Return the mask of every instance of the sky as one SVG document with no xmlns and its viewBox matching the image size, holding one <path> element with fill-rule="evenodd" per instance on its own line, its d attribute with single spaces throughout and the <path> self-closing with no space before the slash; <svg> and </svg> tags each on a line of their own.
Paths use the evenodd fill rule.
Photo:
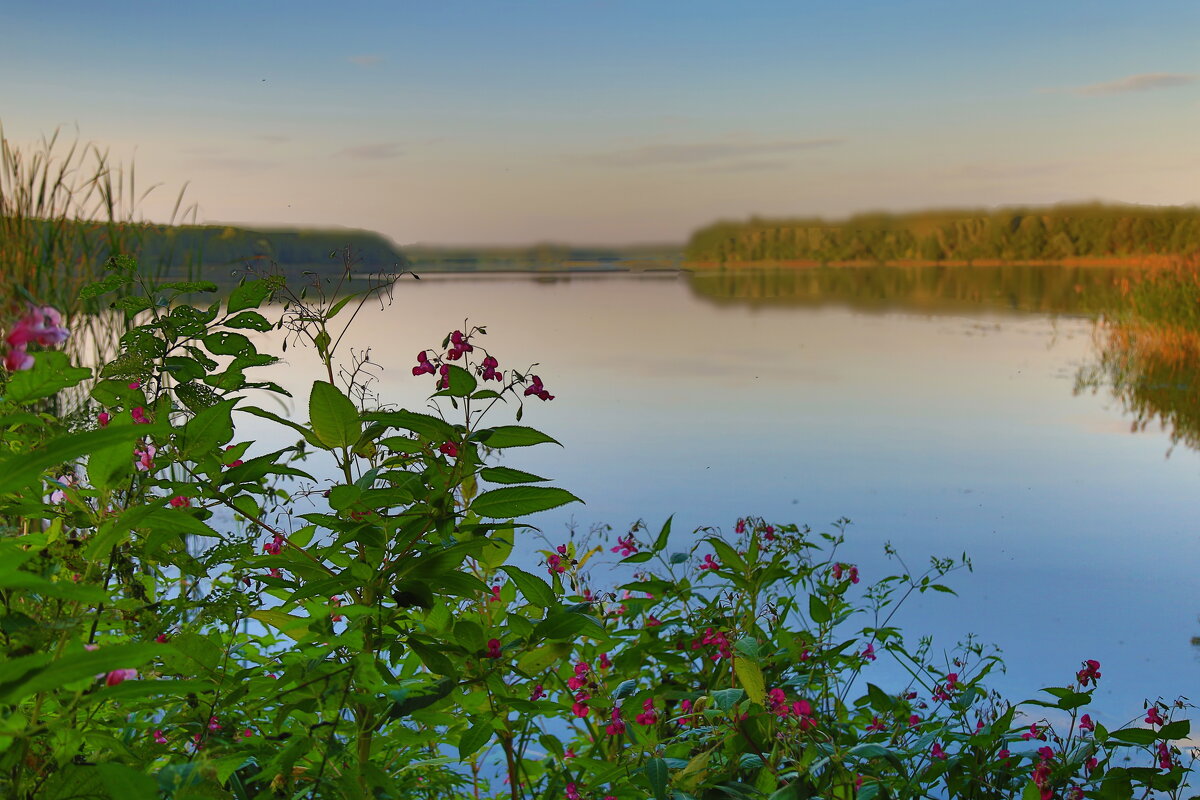
<svg viewBox="0 0 1200 800">
<path fill-rule="evenodd" d="M 1101 0 L 846 2 L 687 0 L 442 0 L 438 2 L 251 2 L 157 3 L 6 0 L 0 7 L 0 122 L 10 143 L 25 147 L 54 131 L 105 147 L 115 161 L 135 165 L 138 185 L 156 187 L 138 207 L 144 219 L 166 221 L 181 190 L 198 223 L 360 228 L 379 231 L 399 244 L 618 243 L 683 242 L 693 230 L 716 220 L 766 216 L 840 216 L 862 211 L 1094 201 L 1200 205 L 1200 3 L 1189 0 L 1142 3 Z"/>
</svg>

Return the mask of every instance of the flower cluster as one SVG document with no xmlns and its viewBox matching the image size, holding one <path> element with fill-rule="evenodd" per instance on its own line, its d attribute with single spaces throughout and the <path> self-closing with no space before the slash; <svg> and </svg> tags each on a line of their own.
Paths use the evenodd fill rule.
<svg viewBox="0 0 1200 800">
<path fill-rule="evenodd" d="M 69 331 L 64 327 L 61 313 L 55 308 L 48 306 L 39 307 L 30 305 L 25 315 L 21 317 L 5 337 L 5 343 L 8 349 L 4 359 L 4 367 L 10 371 L 27 370 L 34 366 L 34 358 L 26 351 L 29 344 L 37 344 L 43 347 L 50 347 L 63 343 L 69 336 Z"/>
</svg>

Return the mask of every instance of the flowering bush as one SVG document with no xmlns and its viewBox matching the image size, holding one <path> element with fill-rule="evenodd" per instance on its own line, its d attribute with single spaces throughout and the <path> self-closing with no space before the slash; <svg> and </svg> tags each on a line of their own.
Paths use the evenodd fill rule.
<svg viewBox="0 0 1200 800">
<path fill-rule="evenodd" d="M 482 345 L 485 329 L 466 326 L 416 355 L 413 377 L 431 376 L 436 415 L 374 404 L 360 377 L 369 356 L 338 362 L 338 314 L 386 289 L 309 301 L 264 277 L 203 308 L 179 302 L 182 295 L 216 289 L 201 283 L 166 283 L 116 301 L 134 321 L 118 358 L 95 375 L 88 424 L 73 427 L 29 407 L 93 376 L 45 352 L 7 372 L 0 383 L 0 626 L 7 652 L 0 664 L 0 785 L 5 797 L 590 798 L 1012 797 L 1178 795 L 1191 766 L 1174 743 L 1190 733 L 1180 705 L 1155 704 L 1134 724 L 1110 732 L 1084 712 L 1102 675 L 1099 663 L 1085 660 L 1074 680 L 1018 707 L 983 688 L 996 657 L 970 641 L 940 664 L 926 640 L 910 647 L 892 621 L 897 607 L 912 593 L 949 590 L 939 581 L 967 562 L 935 559 L 924 574 L 899 573 L 875 580 L 838 555 L 844 524 L 828 535 L 754 518 L 738 519 L 730 537 L 704 528 L 681 548 L 668 520 L 654 537 L 639 523 L 612 546 L 629 578 L 616 586 L 593 585 L 586 570 L 603 549 L 572 540 L 548 545 L 539 568 L 509 563 L 512 551 L 532 552 L 525 516 L 578 499 L 536 475 L 494 463 L 497 453 L 555 441 L 532 427 L 484 423 L 498 408 L 554 399 L 540 376 L 508 368 Z M 245 333 L 275 326 L 315 347 L 327 372 L 307 397 L 307 421 L 251 405 L 247 390 L 284 391 L 247 375 L 274 362 Z M 237 433 L 242 413 L 272 422 L 296 442 L 257 456 Z M 9 329 L 8 345 L 59 343 L 61 321 L 42 308 Z M 134 264 L 118 259 L 93 295 L 138 284 Z M 309 453 L 322 452 L 338 477 L 322 481 L 302 469 Z M 904 681 L 868 679 L 883 658 L 903 667 Z M 274 295 L 283 303 L 274 322 L 257 310 Z"/>
</svg>

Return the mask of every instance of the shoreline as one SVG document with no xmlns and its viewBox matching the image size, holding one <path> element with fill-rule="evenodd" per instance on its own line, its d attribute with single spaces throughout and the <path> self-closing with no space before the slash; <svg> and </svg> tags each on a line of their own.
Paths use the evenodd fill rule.
<svg viewBox="0 0 1200 800">
<path fill-rule="evenodd" d="M 812 259 L 780 259 L 745 261 L 738 260 L 720 261 L 683 261 L 682 268 L 688 270 L 729 270 L 770 268 L 805 269 L 824 267 L 847 268 L 880 267 L 990 267 L 1021 266 L 1085 268 L 1117 268 L 1166 269 L 1190 266 L 1200 268 L 1200 256 L 1178 254 L 1147 254 L 1134 256 L 1081 256 L 1057 259 L 1001 259 L 991 258 L 934 260 L 912 259 L 827 261 Z"/>
</svg>

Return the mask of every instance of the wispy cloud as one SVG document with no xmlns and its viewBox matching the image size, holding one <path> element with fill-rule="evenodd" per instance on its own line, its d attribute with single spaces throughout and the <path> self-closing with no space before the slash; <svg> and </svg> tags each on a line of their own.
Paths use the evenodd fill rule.
<svg viewBox="0 0 1200 800">
<path fill-rule="evenodd" d="M 1172 73 L 1147 73 L 1128 76 L 1117 80 L 1083 86 L 1042 90 L 1048 92 L 1066 92 L 1083 96 L 1096 96 L 1140 92 L 1163 88 L 1177 87 L 1191 84 L 1200 80 L 1200 76 L 1194 74 Z"/>
<path fill-rule="evenodd" d="M 272 144 L 282 144 L 290 141 L 291 137 L 287 135 L 277 134 L 265 134 L 255 137 L 259 140 Z"/>
<path fill-rule="evenodd" d="M 707 164 L 728 159 L 737 159 L 754 156 L 777 155 L 840 145 L 846 141 L 841 138 L 812 138 L 807 139 L 764 142 L 701 142 L 652 145 L 584 156 L 582 160 L 601 166 L 636 167 L 645 166 Z"/>
<path fill-rule="evenodd" d="M 792 163 L 784 159 L 761 159 L 759 160 L 740 160 L 729 163 L 710 164 L 698 167 L 697 171 L 711 173 L 740 173 L 751 172 L 780 171 L 791 167 Z"/>
<path fill-rule="evenodd" d="M 338 155 L 356 159 L 371 160 L 378 160 L 394 158 L 404 154 L 399 144 L 394 142 L 382 142 L 352 146 L 339 151 Z"/>
<path fill-rule="evenodd" d="M 383 62 L 384 58 L 382 56 L 371 54 L 362 54 L 348 57 L 348 62 L 367 68 L 376 66 Z"/>
</svg>

